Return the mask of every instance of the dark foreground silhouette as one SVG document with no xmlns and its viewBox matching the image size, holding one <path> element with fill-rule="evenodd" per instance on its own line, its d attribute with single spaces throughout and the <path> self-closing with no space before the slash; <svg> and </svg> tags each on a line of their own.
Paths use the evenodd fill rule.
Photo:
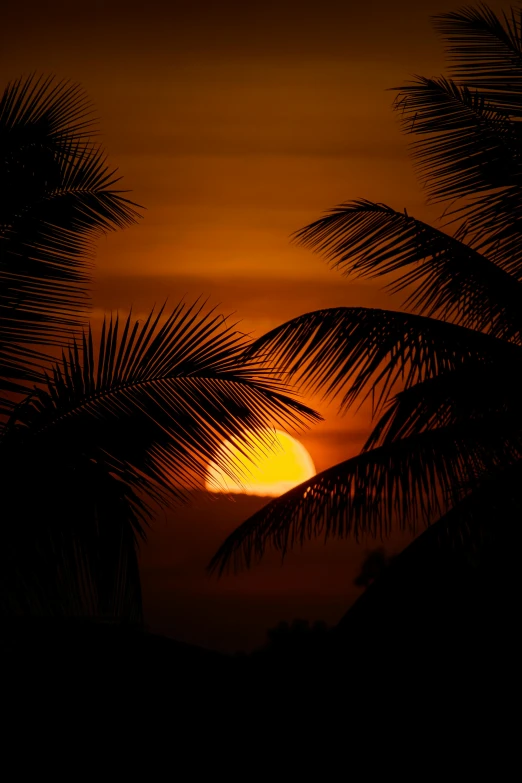
<svg viewBox="0 0 522 783">
<path fill-rule="evenodd" d="M 491 543 L 477 561 L 457 549 L 453 554 L 441 549 L 430 529 L 390 563 L 333 630 L 318 626 L 312 631 L 295 624 L 292 633 L 275 629 L 266 647 L 249 655 L 225 655 L 150 634 L 136 626 L 83 621 L 49 622 L 8 621 L 3 638 L 6 705 L 8 710 L 24 710 L 34 716 L 46 711 L 51 702 L 57 715 L 82 723 L 95 713 L 97 721 L 129 722 L 157 721 L 176 730 L 175 737 L 233 736 L 249 727 L 257 741 L 294 732 L 300 748 L 334 730 L 343 732 L 355 751 L 358 736 L 410 738 L 420 732 L 442 732 L 462 745 L 466 737 L 473 742 L 511 722 L 509 716 L 517 703 L 520 644 L 518 640 L 517 570 L 518 550 Z"/>
</svg>

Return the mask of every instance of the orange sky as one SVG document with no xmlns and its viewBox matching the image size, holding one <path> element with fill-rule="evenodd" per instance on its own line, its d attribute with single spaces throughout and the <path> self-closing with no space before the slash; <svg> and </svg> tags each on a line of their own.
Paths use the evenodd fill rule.
<svg viewBox="0 0 522 783">
<path fill-rule="evenodd" d="M 399 306 L 373 284 L 349 283 L 308 251 L 290 246 L 289 235 L 341 201 L 360 197 L 384 202 L 422 218 L 434 218 L 439 211 L 426 208 L 391 106 L 393 95 L 385 89 L 400 85 L 413 74 L 436 76 L 444 70 L 443 47 L 430 28 L 429 14 L 459 8 L 458 0 L 332 1 L 326 4 L 285 0 L 244 3 L 220 2 L 96 1 L 85 4 L 37 1 L 10 4 L 3 10 L 0 37 L 0 70 L 3 82 L 35 70 L 82 82 L 92 98 L 101 119 L 102 138 L 112 161 L 118 166 L 135 200 L 147 208 L 140 226 L 102 240 L 98 252 L 93 319 L 110 308 L 145 310 L 155 303 L 203 294 L 227 313 L 236 312 L 244 329 L 259 334 L 290 317 L 314 309 L 338 305 Z M 367 412 L 340 420 L 332 407 L 324 410 L 326 421 L 302 438 L 319 470 L 356 453 L 369 427 Z M 313 579 L 296 569 L 295 591 L 306 582 L 306 594 L 314 594 Z M 179 527 L 188 523 L 191 512 L 175 512 Z M 503 2 L 491 2 L 495 10 L 507 7 Z"/>
</svg>

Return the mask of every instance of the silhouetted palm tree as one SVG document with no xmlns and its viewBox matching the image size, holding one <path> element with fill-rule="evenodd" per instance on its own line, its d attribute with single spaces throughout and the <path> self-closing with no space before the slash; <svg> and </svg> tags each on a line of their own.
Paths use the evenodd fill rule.
<svg viewBox="0 0 522 783">
<path fill-rule="evenodd" d="M 393 272 L 391 291 L 407 291 L 406 312 L 361 308 L 336 308 L 308 313 L 275 328 L 257 341 L 251 352 L 276 363 L 311 391 L 323 390 L 327 399 L 342 393 L 341 412 L 370 395 L 378 420 L 360 455 L 328 469 L 273 501 L 243 524 L 224 542 L 210 566 L 221 571 L 232 562 L 238 567 L 262 556 L 268 545 L 284 551 L 309 537 L 388 533 L 395 525 L 415 531 L 418 524 L 439 520 L 438 529 L 450 542 L 463 535 L 470 544 L 491 523 L 514 536 L 521 512 L 520 485 L 522 478 L 522 420 L 520 404 L 522 357 L 522 11 L 514 10 L 501 20 L 486 6 L 435 16 L 435 26 L 448 43 L 453 79 L 418 77 L 400 90 L 395 105 L 401 113 L 403 131 L 419 136 L 412 149 L 430 200 L 449 203 L 442 231 L 386 205 L 360 200 L 343 204 L 297 233 L 297 242 L 322 252 L 335 268 L 352 277 L 377 278 Z"/>
<path fill-rule="evenodd" d="M 223 318 L 199 305 L 178 305 L 168 317 L 154 311 L 141 324 L 130 315 L 122 324 L 118 318 L 105 321 L 97 350 L 89 327 L 81 321 L 88 303 L 88 264 L 95 233 L 133 224 L 137 216 L 134 205 L 113 188 L 116 178 L 106 167 L 102 151 L 90 140 L 89 108 L 81 89 L 49 79 L 29 79 L 9 85 L 0 104 L 0 328 L 3 426 L 0 435 L 0 474 L 2 482 L 2 535 L 0 612 L 4 615 L 83 616 L 141 619 L 141 599 L 136 550 L 153 505 L 183 499 L 186 489 L 203 478 L 210 458 L 222 461 L 220 467 L 231 472 L 233 461 L 219 448 L 224 440 L 232 440 L 253 455 L 256 432 L 270 442 L 267 425 L 285 426 L 316 418 L 316 413 L 288 396 L 284 385 L 255 358 L 245 362 L 245 350 L 251 342 Z M 62 360 L 57 362 L 41 351 L 52 346 L 63 346 Z"/>
<path fill-rule="evenodd" d="M 138 217 L 135 205 L 114 188 L 118 179 L 108 166 L 102 148 L 92 140 L 95 125 L 90 104 L 80 87 L 51 78 L 31 78 L 9 84 L 0 101 L 0 410 L 4 415 L 12 409 L 13 395 L 24 391 L 24 383 L 41 379 L 42 350 L 52 345 L 64 345 L 83 323 L 89 306 L 89 268 L 92 263 L 93 239 L 100 233 L 132 225 Z"/>
</svg>

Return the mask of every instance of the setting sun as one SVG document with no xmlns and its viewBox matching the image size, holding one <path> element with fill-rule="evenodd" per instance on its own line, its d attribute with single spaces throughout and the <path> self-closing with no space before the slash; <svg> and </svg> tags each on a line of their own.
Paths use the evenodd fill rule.
<svg viewBox="0 0 522 783">
<path fill-rule="evenodd" d="M 303 445 L 293 437 L 276 429 L 274 441 L 270 449 L 258 438 L 254 438 L 258 451 L 254 463 L 234 446 L 229 443 L 223 445 L 221 450 L 233 453 L 232 471 L 241 476 L 241 480 L 234 480 L 214 463 L 209 465 L 206 482 L 206 489 L 211 492 L 226 492 L 268 496 L 278 496 L 286 492 L 314 475 L 316 471 L 311 456 Z"/>
</svg>

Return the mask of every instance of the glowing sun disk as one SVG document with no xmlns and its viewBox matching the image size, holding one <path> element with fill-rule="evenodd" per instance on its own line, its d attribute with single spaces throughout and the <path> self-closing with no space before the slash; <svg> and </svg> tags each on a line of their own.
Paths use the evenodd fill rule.
<svg viewBox="0 0 522 783">
<path fill-rule="evenodd" d="M 274 444 L 269 450 L 257 436 L 252 436 L 253 443 L 257 447 L 253 462 L 237 448 L 228 442 L 220 448 L 224 457 L 227 453 L 231 471 L 242 478 L 236 481 L 225 473 L 217 464 L 211 463 L 207 471 L 206 490 L 212 492 L 220 492 L 241 493 L 268 496 L 278 496 L 313 476 L 316 472 L 311 456 L 303 445 L 293 437 L 276 429 Z"/>
</svg>

